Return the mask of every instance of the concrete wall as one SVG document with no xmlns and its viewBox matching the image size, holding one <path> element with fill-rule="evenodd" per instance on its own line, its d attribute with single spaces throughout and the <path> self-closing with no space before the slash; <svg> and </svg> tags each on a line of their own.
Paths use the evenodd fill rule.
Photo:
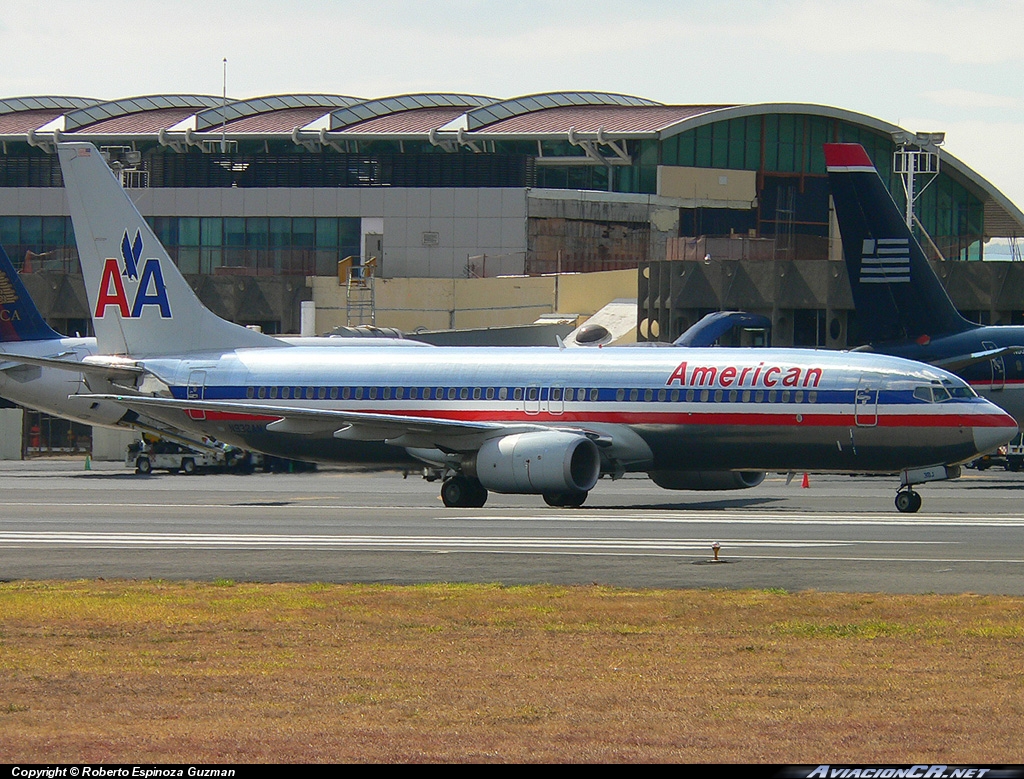
<svg viewBox="0 0 1024 779">
<path fill-rule="evenodd" d="M 522 274 L 525 262 L 527 190 L 522 188 L 419 188 L 361 187 L 355 188 L 175 188 L 130 189 L 129 194 L 142 214 L 148 216 L 288 216 L 359 217 L 365 220 L 361 234 L 383 231 L 383 256 L 378 269 L 382 276 L 465 277 L 467 265 L 482 265 L 480 257 L 487 256 L 487 275 Z M 0 215 L 69 215 L 63 188 L 0 188 Z"/>
<path fill-rule="evenodd" d="M 757 171 L 713 169 L 673 166 L 658 166 L 657 171 L 658 180 L 657 185 L 658 194 L 663 197 L 688 198 L 724 203 L 734 202 L 748 208 L 757 197 Z"/>
<path fill-rule="evenodd" d="M 118 430 L 96 426 L 92 428 L 92 459 L 99 461 L 124 461 L 127 445 L 138 438 L 138 433 L 128 430 Z"/>
<path fill-rule="evenodd" d="M 0 460 L 22 460 L 22 444 L 24 411 L 19 408 L 0 409 Z"/>
<path fill-rule="evenodd" d="M 447 279 L 405 278 L 379 279 L 375 281 L 376 325 L 382 327 L 395 327 L 410 332 L 420 328 L 432 330 L 455 328 L 490 327 L 526 324 L 553 312 L 589 316 L 615 298 L 636 298 L 637 272 L 632 270 L 585 274 L 565 274 L 558 276 L 485 278 L 481 279 Z M 346 323 L 346 288 L 330 277 L 310 278 L 316 310 L 316 331 L 321 334 Z"/>
</svg>

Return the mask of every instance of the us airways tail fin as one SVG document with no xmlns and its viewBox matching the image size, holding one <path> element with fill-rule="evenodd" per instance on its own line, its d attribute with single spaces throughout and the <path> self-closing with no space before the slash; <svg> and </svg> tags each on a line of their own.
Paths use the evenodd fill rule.
<svg viewBox="0 0 1024 779">
<path fill-rule="evenodd" d="M 286 346 L 275 339 L 221 319 L 200 302 L 92 143 L 77 142 L 58 144 L 58 152 L 99 350 L 108 354 L 124 354 L 138 357 L 224 350 L 252 346 Z"/>
<path fill-rule="evenodd" d="M 61 336 L 47 324 L 31 298 L 4 249 L 0 246 L 0 343 L 59 339 Z"/>
<path fill-rule="evenodd" d="M 975 327 L 958 313 L 938 279 L 863 147 L 858 144 L 824 144 L 829 180 L 842 239 L 843 250 L 859 324 L 869 341 L 878 342 L 936 336 L 964 331 Z"/>
</svg>

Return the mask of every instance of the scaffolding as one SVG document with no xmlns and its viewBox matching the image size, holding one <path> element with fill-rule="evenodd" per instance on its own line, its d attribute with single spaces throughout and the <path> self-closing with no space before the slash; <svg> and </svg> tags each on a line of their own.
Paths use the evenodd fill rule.
<svg viewBox="0 0 1024 779">
<path fill-rule="evenodd" d="M 375 276 L 377 257 L 372 257 L 360 264 L 357 257 L 350 256 L 338 262 L 338 272 L 339 284 L 346 286 L 346 326 L 368 325 L 375 326 Z"/>
</svg>

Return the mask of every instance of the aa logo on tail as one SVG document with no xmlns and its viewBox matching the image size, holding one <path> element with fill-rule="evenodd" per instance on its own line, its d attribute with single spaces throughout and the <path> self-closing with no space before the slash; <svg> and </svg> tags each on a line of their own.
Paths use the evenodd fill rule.
<svg viewBox="0 0 1024 779">
<path fill-rule="evenodd" d="M 151 258 L 145 260 L 140 271 L 139 263 L 143 250 L 143 243 L 140 231 L 137 231 L 134 241 L 130 241 L 126 230 L 121 245 L 123 269 L 116 258 L 105 259 L 94 316 L 102 319 L 108 306 L 115 306 L 121 318 L 130 319 L 139 318 L 146 306 L 158 306 L 161 318 L 171 318 L 171 311 L 159 259 Z M 133 297 L 129 305 L 129 291 Z M 128 281 L 127 286 L 122 276 Z"/>
</svg>

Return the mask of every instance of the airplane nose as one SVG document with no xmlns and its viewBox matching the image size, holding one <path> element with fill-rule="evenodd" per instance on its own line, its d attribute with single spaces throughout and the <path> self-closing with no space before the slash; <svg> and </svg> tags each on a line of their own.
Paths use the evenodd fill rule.
<svg viewBox="0 0 1024 779">
<path fill-rule="evenodd" d="M 993 422 L 983 427 L 976 426 L 972 428 L 974 442 L 978 454 L 983 454 L 993 450 L 1007 443 L 1018 435 L 1019 430 L 1015 420 L 1002 411 Z"/>
</svg>

